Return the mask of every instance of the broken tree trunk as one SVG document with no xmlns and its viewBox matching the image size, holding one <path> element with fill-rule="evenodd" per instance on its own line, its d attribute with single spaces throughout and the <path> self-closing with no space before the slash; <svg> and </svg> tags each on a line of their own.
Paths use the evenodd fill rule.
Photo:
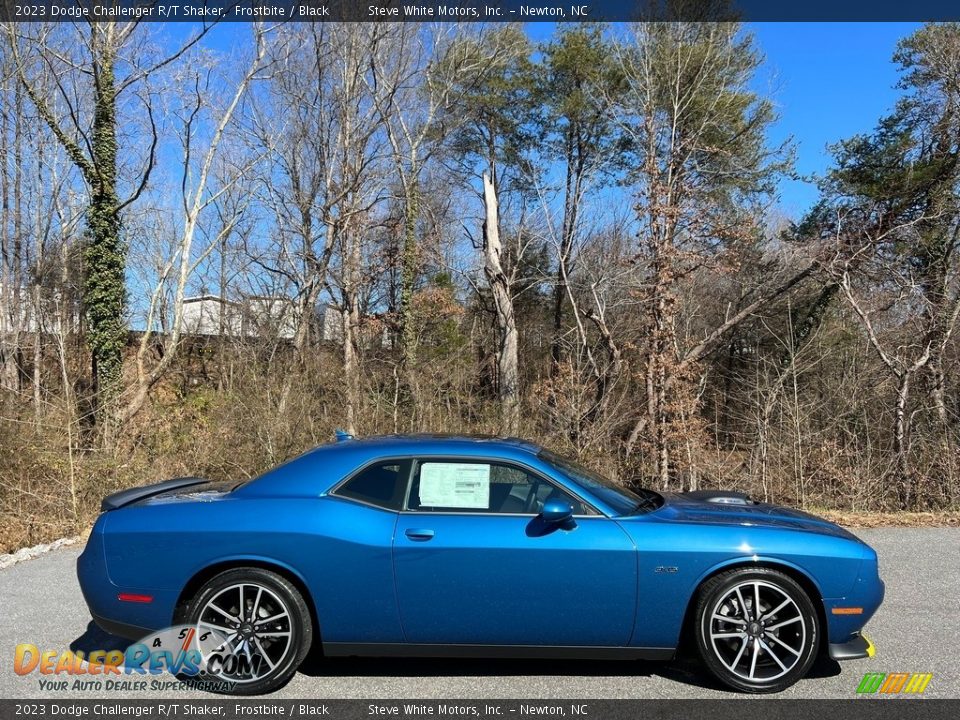
<svg viewBox="0 0 960 720">
<path fill-rule="evenodd" d="M 520 406 L 519 397 L 518 348 L 518 333 L 508 277 L 503 270 L 502 261 L 503 250 L 499 230 L 498 201 L 494 180 L 485 172 L 483 178 L 485 214 L 484 235 L 484 271 L 490 286 L 494 303 L 500 339 L 498 358 L 498 387 L 501 410 L 501 432 L 506 435 L 516 435 L 519 429 Z"/>
</svg>

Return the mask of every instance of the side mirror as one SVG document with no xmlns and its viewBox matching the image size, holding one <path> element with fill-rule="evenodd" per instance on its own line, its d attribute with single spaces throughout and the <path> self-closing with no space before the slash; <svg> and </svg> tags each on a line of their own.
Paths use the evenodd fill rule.
<svg viewBox="0 0 960 720">
<path fill-rule="evenodd" d="M 541 516 L 545 522 L 552 524 L 562 524 L 572 519 L 573 515 L 573 508 L 567 501 L 560 499 L 549 499 L 546 502 L 541 513 Z"/>
</svg>

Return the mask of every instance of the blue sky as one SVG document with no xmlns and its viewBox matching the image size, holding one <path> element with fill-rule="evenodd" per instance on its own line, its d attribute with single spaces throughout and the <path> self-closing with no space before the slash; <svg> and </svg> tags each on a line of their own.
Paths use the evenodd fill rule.
<svg viewBox="0 0 960 720">
<path fill-rule="evenodd" d="M 914 23 L 758 23 L 749 25 L 767 59 L 763 71 L 757 79 L 758 91 L 771 90 L 780 115 L 772 142 L 792 136 L 797 144 L 797 171 L 803 175 L 821 173 L 829 166 L 830 158 L 827 145 L 861 132 L 869 131 L 883 115 L 893 108 L 898 96 L 896 66 L 890 61 L 897 43 L 920 26 Z M 800 181 L 785 180 L 780 187 L 782 210 L 791 217 L 799 217 L 816 200 L 816 186 Z"/>
</svg>

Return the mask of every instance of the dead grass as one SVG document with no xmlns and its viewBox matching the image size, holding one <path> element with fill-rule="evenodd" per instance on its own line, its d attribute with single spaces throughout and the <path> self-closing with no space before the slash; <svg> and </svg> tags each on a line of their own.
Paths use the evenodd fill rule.
<svg viewBox="0 0 960 720">
<path fill-rule="evenodd" d="M 912 527 L 960 527 L 960 512 L 954 511 L 914 512 L 868 512 L 825 510 L 812 510 L 813 514 L 848 528 Z"/>
</svg>

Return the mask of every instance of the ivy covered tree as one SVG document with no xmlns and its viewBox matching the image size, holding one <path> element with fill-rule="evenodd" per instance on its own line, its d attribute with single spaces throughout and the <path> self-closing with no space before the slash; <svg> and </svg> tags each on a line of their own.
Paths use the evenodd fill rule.
<svg viewBox="0 0 960 720">
<path fill-rule="evenodd" d="M 135 94 L 155 72 L 177 59 L 204 36 L 205 27 L 168 55 L 158 55 L 146 46 L 146 37 L 138 22 L 96 22 L 81 26 L 8 24 L 6 31 L 18 78 L 38 114 L 80 172 L 87 187 L 86 236 L 83 249 L 83 283 L 82 302 L 87 322 L 86 340 L 90 351 L 95 417 L 102 422 L 111 420 L 116 410 L 115 402 L 121 389 L 123 353 L 128 333 L 126 309 L 126 246 L 122 232 L 122 212 L 143 193 L 155 163 L 158 139 L 149 93 Z M 135 106 L 147 117 L 149 138 L 141 169 L 130 182 L 131 192 L 121 199 L 119 145 L 120 111 Z M 39 89 L 38 79 L 48 72 L 58 77 L 53 98 Z"/>
</svg>

